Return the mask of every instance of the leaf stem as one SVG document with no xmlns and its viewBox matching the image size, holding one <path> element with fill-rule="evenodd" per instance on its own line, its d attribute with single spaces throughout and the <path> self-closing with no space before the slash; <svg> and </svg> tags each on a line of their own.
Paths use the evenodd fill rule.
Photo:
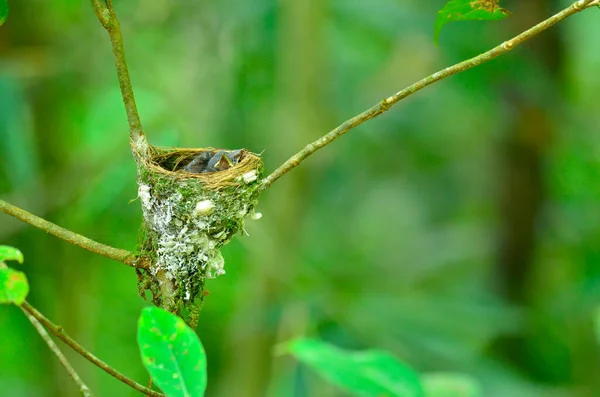
<svg viewBox="0 0 600 397">
<path fill-rule="evenodd" d="M 151 390 L 132 380 L 108 365 L 88 351 L 65 333 L 62 327 L 53 323 L 33 307 L 26 301 L 21 306 L 21 308 L 33 317 L 53 334 L 90 362 L 109 374 L 134 389 L 149 396 L 156 397 L 165 397 L 164 394 Z"/>
<path fill-rule="evenodd" d="M 289 159 L 263 180 L 261 191 L 269 188 L 274 182 L 297 166 L 305 159 L 318 150 L 324 147 L 347 132 L 365 122 L 384 113 L 392 106 L 401 100 L 434 83 L 457 73 L 462 72 L 482 64 L 508 52 L 520 44 L 549 28 L 568 17 L 592 6 L 600 4 L 600 0 L 581 0 L 574 3 L 565 9 L 531 28 L 484 53 L 441 70 L 420 80 L 389 97 L 384 99 L 370 108 L 346 121 L 328 133 L 305 147 Z"/>
<path fill-rule="evenodd" d="M 131 145 L 134 153 L 138 153 L 143 156 L 147 153 L 149 146 L 143 130 L 137 107 L 126 61 L 124 45 L 119 22 L 111 0 L 91 0 L 96 15 L 101 24 L 106 30 L 110 38 L 121 92 L 128 119 Z"/>
<path fill-rule="evenodd" d="M 136 257 L 132 252 L 125 250 L 116 248 L 97 242 L 86 237 L 59 226 L 42 218 L 36 216 L 20 208 L 10 204 L 0 199 L 0 212 L 7 214 L 57 237 L 87 250 L 133 267 L 136 267 Z"/>
<path fill-rule="evenodd" d="M 84 397 L 91 397 L 93 396 L 88 386 L 84 383 L 58 347 L 49 335 L 47 331 L 37 319 L 27 311 L 21 307 L 22 311 L 29 320 L 53 353 L 57 356 L 58 359 L 69 375 L 78 386 L 81 393 Z"/>
</svg>

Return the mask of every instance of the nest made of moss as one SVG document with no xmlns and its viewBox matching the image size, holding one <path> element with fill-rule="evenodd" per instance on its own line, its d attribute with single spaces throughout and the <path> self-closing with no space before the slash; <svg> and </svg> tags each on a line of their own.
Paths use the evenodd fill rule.
<svg viewBox="0 0 600 397">
<path fill-rule="evenodd" d="M 185 171 L 185 167 L 199 155 L 206 152 L 210 155 L 219 153 L 220 149 L 207 148 L 195 149 L 170 149 L 152 148 L 145 157 L 138 156 L 138 195 L 141 200 L 144 219 L 141 236 L 140 249 L 143 256 L 150 259 L 150 263 L 140 280 L 141 284 L 152 292 L 154 303 L 170 309 L 189 305 L 202 295 L 205 278 L 212 278 L 224 273 L 224 261 L 220 250 L 239 231 L 243 229 L 246 217 L 255 215 L 254 210 L 258 200 L 263 170 L 262 161 L 258 155 L 245 150 L 237 151 L 239 159 L 228 168 L 216 172 L 192 173 Z"/>
<path fill-rule="evenodd" d="M 175 179 L 195 178 L 200 179 L 205 186 L 210 189 L 219 189 L 236 183 L 236 178 L 243 177 L 244 174 L 257 170 L 262 169 L 262 161 L 258 154 L 253 153 L 243 149 L 242 153 L 238 162 L 228 169 L 216 172 L 200 173 L 191 173 L 184 171 L 184 167 L 188 164 L 198 155 L 204 152 L 210 152 L 214 154 L 220 151 L 228 152 L 228 149 L 200 148 L 195 149 L 183 148 L 161 148 L 153 147 L 146 158 L 139 158 L 144 168 L 151 172 L 168 175 Z"/>
</svg>

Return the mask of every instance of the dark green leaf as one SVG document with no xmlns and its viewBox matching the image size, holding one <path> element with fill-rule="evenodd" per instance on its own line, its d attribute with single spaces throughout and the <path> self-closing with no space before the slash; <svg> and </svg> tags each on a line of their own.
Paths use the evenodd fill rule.
<svg viewBox="0 0 600 397">
<path fill-rule="evenodd" d="M 449 373 L 434 373 L 430 374 L 426 374 L 421 377 L 426 397 L 482 397 L 483 395 L 479 383 L 473 378 L 465 374 Z"/>
<path fill-rule="evenodd" d="M 0 264 L 0 303 L 5 304 L 12 304 L 21 305 L 25 299 L 29 291 L 29 286 L 25 274 L 19 271 L 9 268 L 4 265 Z"/>
<path fill-rule="evenodd" d="M 373 397 L 413 397 L 424 396 L 418 374 L 409 367 L 388 353 L 374 350 L 359 352 L 346 351 L 318 340 L 300 339 L 284 345 L 285 350 L 312 367 L 322 376 L 330 382 L 350 392 L 356 396 Z"/>
<path fill-rule="evenodd" d="M 6 20 L 8 15 L 9 10 L 7 0 L 0 0 L 0 26 L 2 26 Z"/>
<path fill-rule="evenodd" d="M 443 27 L 446 23 L 455 21 L 476 20 L 495 20 L 502 19 L 510 15 L 509 11 L 499 6 L 499 0 L 451 0 L 438 12 L 435 26 L 434 39 L 436 42 Z"/>
<path fill-rule="evenodd" d="M 23 263 L 24 258 L 22 253 L 18 249 L 8 246 L 4 246 L 0 245 L 0 262 L 3 262 L 7 260 L 14 260 L 20 262 L 18 263 Z M 0 0 L 1 3 L 2 0 Z"/>
<path fill-rule="evenodd" d="M 182 319 L 164 310 L 154 307 L 147 307 L 142 310 L 138 325 L 138 342 L 143 362 L 155 383 L 170 397 L 200 397 L 204 395 L 207 381 L 206 366 L 206 358 L 203 346 L 195 332 L 185 324 Z"/>
</svg>

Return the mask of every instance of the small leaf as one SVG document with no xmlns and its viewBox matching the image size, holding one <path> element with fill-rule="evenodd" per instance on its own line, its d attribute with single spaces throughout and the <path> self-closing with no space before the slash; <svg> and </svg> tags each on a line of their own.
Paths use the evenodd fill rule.
<svg viewBox="0 0 600 397">
<path fill-rule="evenodd" d="M 420 397 L 424 395 L 418 375 L 408 366 L 386 352 L 373 350 L 358 352 L 346 351 L 318 340 L 300 339 L 283 345 L 284 349 L 302 362 L 309 365 L 328 381 L 350 392 L 355 396 L 368 397 Z"/>
<path fill-rule="evenodd" d="M 24 273 L 7 267 L 0 267 L 0 304 L 12 304 L 21 305 L 25 299 L 29 291 L 29 285 Z"/>
<path fill-rule="evenodd" d="M 0 0 L 0 26 L 2 26 L 6 20 L 8 15 L 9 10 L 7 0 Z"/>
<path fill-rule="evenodd" d="M 422 375 L 421 379 L 423 383 L 426 397 L 481 397 L 483 396 L 480 385 L 475 379 L 468 375 L 455 373 L 432 373 L 428 374 Z"/>
<path fill-rule="evenodd" d="M 17 261 L 22 264 L 24 259 L 23 254 L 18 249 L 8 246 L 4 246 L 0 245 L 0 262 L 3 262 L 7 260 L 13 260 Z M 1 4 L 2 0 L 0 0 Z"/>
<path fill-rule="evenodd" d="M 160 387 L 165 394 L 170 397 L 203 397 L 207 383 L 206 360 L 204 349 L 196 333 L 184 323 L 182 319 L 164 310 L 154 307 L 147 307 L 142 310 L 138 325 L 138 342 L 143 362 L 156 385 Z"/>
<path fill-rule="evenodd" d="M 478 20 L 495 20 L 502 19 L 510 15 L 509 11 L 499 6 L 499 0 L 449 0 L 442 9 L 438 11 L 437 17 L 435 23 L 434 39 L 436 44 L 443 26 L 447 23 L 455 21 Z"/>
</svg>

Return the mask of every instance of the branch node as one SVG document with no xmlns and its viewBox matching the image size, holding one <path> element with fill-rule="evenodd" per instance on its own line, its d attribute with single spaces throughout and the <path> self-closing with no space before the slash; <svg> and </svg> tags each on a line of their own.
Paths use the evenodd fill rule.
<svg viewBox="0 0 600 397">
<path fill-rule="evenodd" d="M 53 353 L 54 353 L 69 375 L 79 388 L 80 391 L 84 397 L 92 397 L 92 393 L 86 384 L 82 380 L 78 374 L 50 336 L 42 324 L 29 312 L 25 308 L 21 307 L 22 311 L 29 320 Z"/>
<path fill-rule="evenodd" d="M 383 111 L 385 111 L 389 109 L 393 104 L 394 97 L 387 97 L 381 101 L 381 106 Z"/>
<path fill-rule="evenodd" d="M 157 397 L 165 397 L 164 394 L 151 390 L 143 386 L 122 374 L 99 359 L 65 333 L 62 327 L 53 323 L 41 313 L 26 301 L 24 301 L 21 306 L 24 312 L 33 318 L 49 331 L 87 360 L 112 376 L 135 390 L 145 394 L 146 396 Z"/>
<path fill-rule="evenodd" d="M 102 26 L 106 29 L 108 29 L 111 27 L 111 23 L 110 12 L 108 9 L 104 9 L 102 12 L 101 17 L 101 22 Z"/>
</svg>

